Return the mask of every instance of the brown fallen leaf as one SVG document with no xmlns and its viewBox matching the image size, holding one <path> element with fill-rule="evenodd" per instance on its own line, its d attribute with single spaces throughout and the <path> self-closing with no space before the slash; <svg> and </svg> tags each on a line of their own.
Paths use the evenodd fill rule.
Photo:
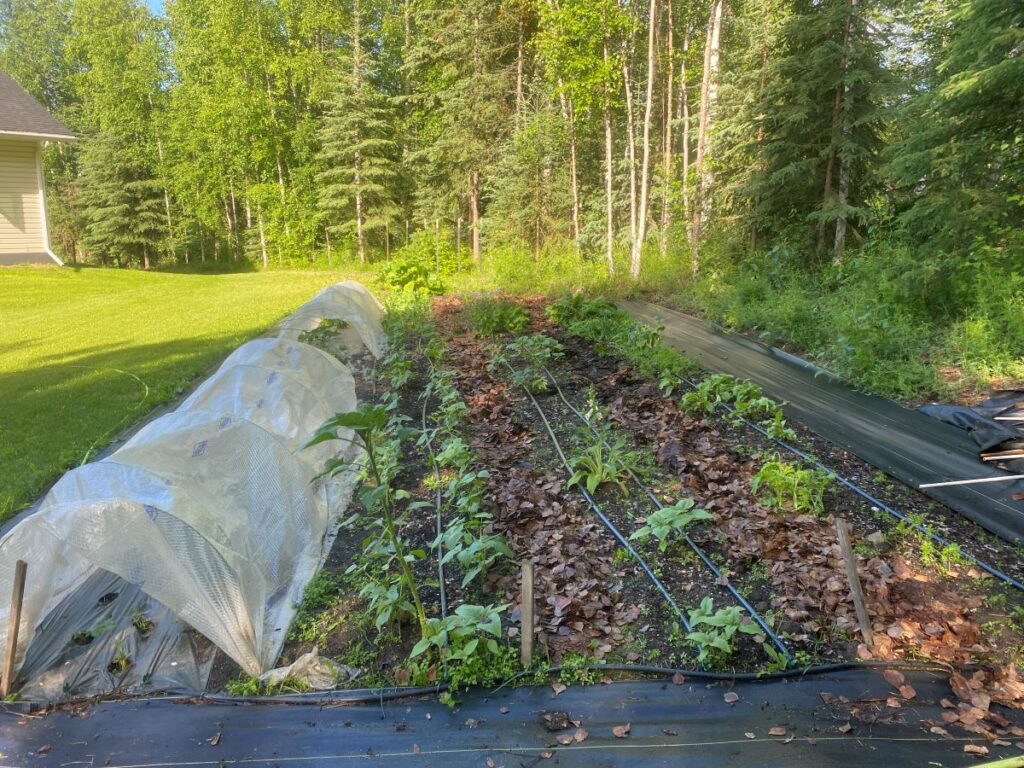
<svg viewBox="0 0 1024 768">
<path fill-rule="evenodd" d="M 562 683 L 558 682 L 551 685 L 555 697 L 567 690 L 567 686 Z"/>
<path fill-rule="evenodd" d="M 900 696 L 905 699 L 910 700 L 916 697 L 917 693 L 913 687 L 909 685 L 901 685 L 899 689 Z"/>
<path fill-rule="evenodd" d="M 739 695 L 736 693 L 731 691 L 726 693 L 725 693 L 723 697 L 725 702 L 729 704 L 735 704 L 739 699 Z"/>
<path fill-rule="evenodd" d="M 216 747 L 220 742 L 222 736 L 221 732 L 217 732 L 210 740 L 209 739 L 211 747 Z"/>
<path fill-rule="evenodd" d="M 479 721 L 472 718 L 470 718 L 465 721 L 465 727 L 469 729 L 475 729 L 479 726 Z"/>
<path fill-rule="evenodd" d="M 756 737 L 755 733 L 751 732 L 745 732 L 744 734 L 745 738 L 750 739 L 755 739 Z"/>
<path fill-rule="evenodd" d="M 589 737 L 589 733 L 586 729 L 578 727 L 573 735 L 573 739 L 576 743 L 580 743 L 584 741 Z"/>
<path fill-rule="evenodd" d="M 985 756 L 989 754 L 989 749 L 984 746 L 972 744 L 964 745 L 963 751 L 968 754 L 972 754 L 980 756 Z"/>
<path fill-rule="evenodd" d="M 769 729 L 768 734 L 770 736 L 786 736 L 786 729 L 780 726 L 776 726 Z"/>
<path fill-rule="evenodd" d="M 994 746 L 1007 747 L 1011 746 L 1011 742 L 1001 739 L 996 739 L 992 742 Z"/>
<path fill-rule="evenodd" d="M 552 751 L 548 751 L 544 750 L 546 751 L 541 751 L 539 754 L 540 758 L 545 759 L 549 759 L 554 756 Z"/>
<path fill-rule="evenodd" d="M 414 742 L 412 749 L 412 753 L 415 754 L 419 754 L 421 753 L 421 749 L 419 745 L 415 743 Z"/>
<path fill-rule="evenodd" d="M 840 726 L 839 726 L 837 730 L 842 733 L 849 733 L 852 729 L 852 725 L 848 722 Z"/>
<path fill-rule="evenodd" d="M 609 677 L 605 676 L 600 679 L 600 683 L 603 685 L 608 685 L 612 684 L 613 680 Z"/>
<path fill-rule="evenodd" d="M 627 724 L 614 727 L 613 730 L 613 734 L 616 738 L 623 739 L 627 738 L 630 732 L 631 728 L 631 724 L 627 722 Z"/>
<path fill-rule="evenodd" d="M 563 746 L 571 744 L 574 740 L 573 735 L 568 733 L 564 733 L 557 736 L 556 741 Z"/>
<path fill-rule="evenodd" d="M 677 736 L 678 734 L 679 733 L 675 730 L 671 729 L 662 729 L 662 733 L 669 736 Z"/>
<path fill-rule="evenodd" d="M 949 732 L 945 729 L 939 726 L 932 726 L 929 730 L 931 733 L 945 737 L 950 737 Z"/>
<path fill-rule="evenodd" d="M 499 710 L 501 714 L 507 714 L 510 712 L 510 708 L 506 706 L 502 706 Z"/>
<path fill-rule="evenodd" d="M 496 764 L 494 760 L 492 758 L 488 757 L 485 762 L 487 768 L 495 768 Z"/>
<path fill-rule="evenodd" d="M 685 678 L 682 673 L 677 672 L 673 675 L 672 680 L 673 684 L 678 685 L 683 685 L 685 681 Z"/>
<path fill-rule="evenodd" d="M 904 673 L 894 669 L 885 669 L 882 674 L 885 680 L 892 686 L 897 689 L 906 683 Z"/>
<path fill-rule="evenodd" d="M 53 746 L 49 745 L 44 745 L 37 750 L 37 755 L 45 755 L 51 752 Z"/>
</svg>

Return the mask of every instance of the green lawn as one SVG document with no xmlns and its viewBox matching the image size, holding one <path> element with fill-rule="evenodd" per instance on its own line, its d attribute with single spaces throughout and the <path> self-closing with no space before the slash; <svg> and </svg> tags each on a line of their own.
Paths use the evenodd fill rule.
<svg viewBox="0 0 1024 768">
<path fill-rule="evenodd" d="M 174 398 L 194 379 L 244 341 L 258 335 L 325 285 L 353 276 L 336 272 L 279 271 L 213 275 L 205 274 L 150 273 L 124 270 L 16 267 L 0 269 L 0 522 L 27 504 L 64 471 L 91 458 L 122 429 L 142 419 L 154 406 Z"/>
</svg>

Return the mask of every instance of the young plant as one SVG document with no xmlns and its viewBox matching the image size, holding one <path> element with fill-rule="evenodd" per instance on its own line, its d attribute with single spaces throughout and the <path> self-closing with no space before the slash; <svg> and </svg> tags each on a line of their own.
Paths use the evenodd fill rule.
<svg viewBox="0 0 1024 768">
<path fill-rule="evenodd" d="M 363 405 L 359 410 L 338 414 L 324 423 L 306 447 L 341 438 L 340 429 L 352 430 L 365 450 L 366 460 L 363 485 L 359 492 L 359 499 L 369 516 L 369 523 L 375 527 L 383 540 L 374 541 L 372 534 L 365 547 L 385 562 L 385 571 L 397 565 L 400 589 L 393 600 L 384 600 L 381 595 L 371 596 L 382 607 L 406 606 L 405 599 L 418 622 L 422 637 L 427 633 L 427 619 L 419 594 L 419 588 L 411 567 L 416 553 L 407 553 L 405 544 L 398 530 L 396 500 L 409 495 L 392 489 L 390 467 L 396 462 L 397 440 L 388 445 L 389 415 L 386 406 Z M 327 462 L 323 474 L 333 476 L 348 469 L 349 463 L 342 459 L 333 459 Z M 391 589 L 386 589 L 384 594 L 390 597 Z"/>
<path fill-rule="evenodd" d="M 443 566 L 454 560 L 458 562 L 463 574 L 462 587 L 467 586 L 470 582 L 486 573 L 499 560 L 513 556 L 503 536 L 496 534 L 482 534 L 478 536 L 467 530 L 466 523 L 462 520 L 454 520 L 447 528 L 432 544 L 432 548 L 437 548 L 438 544 L 443 544 L 445 554 L 442 559 Z"/>
<path fill-rule="evenodd" d="M 626 440 L 622 438 L 607 440 L 603 434 L 595 438 L 591 436 L 593 441 L 584 453 L 571 461 L 573 473 L 566 486 L 582 485 L 591 495 L 604 483 L 613 483 L 620 489 L 623 495 L 628 495 L 628 489 L 624 481 L 630 472 L 637 470 L 638 458 L 635 452 L 628 450 Z"/>
<path fill-rule="evenodd" d="M 743 610 L 739 605 L 715 610 L 712 597 L 705 597 L 698 608 L 689 612 L 689 623 L 694 630 L 687 634 L 686 639 L 700 647 L 698 662 L 703 663 L 712 657 L 726 658 L 734 652 L 733 641 L 737 632 L 756 636 L 762 632 L 757 624 L 743 614 Z"/>
<path fill-rule="evenodd" d="M 687 527 L 692 523 L 699 520 L 713 520 L 713 515 L 701 508 L 695 508 L 695 502 L 691 499 L 682 499 L 671 506 L 662 508 L 647 517 L 645 525 L 636 531 L 630 536 L 630 540 L 647 541 L 652 535 L 659 541 L 659 551 L 664 552 L 673 541 L 682 537 Z"/>
<path fill-rule="evenodd" d="M 764 464 L 757 474 L 751 479 L 751 491 L 758 495 L 761 501 L 774 509 L 798 512 L 808 511 L 821 516 L 824 512 L 823 494 L 833 480 L 833 475 L 811 468 L 801 469 L 776 457 Z"/>
<path fill-rule="evenodd" d="M 562 355 L 564 347 L 556 340 L 545 335 L 519 336 L 513 341 L 505 345 L 503 349 L 495 352 L 488 366 L 489 371 L 501 373 L 509 367 L 513 369 L 512 380 L 514 384 L 523 386 L 532 392 L 541 392 L 546 390 L 549 384 L 544 370 L 552 361 Z"/>
</svg>

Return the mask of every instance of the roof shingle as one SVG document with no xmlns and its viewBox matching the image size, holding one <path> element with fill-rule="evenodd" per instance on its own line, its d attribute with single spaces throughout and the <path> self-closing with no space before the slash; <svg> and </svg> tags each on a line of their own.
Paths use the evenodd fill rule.
<svg viewBox="0 0 1024 768">
<path fill-rule="evenodd" d="M 7 134 L 22 135 L 46 138 L 61 138 L 74 139 L 74 135 L 7 74 L 0 70 L 0 135 Z"/>
</svg>

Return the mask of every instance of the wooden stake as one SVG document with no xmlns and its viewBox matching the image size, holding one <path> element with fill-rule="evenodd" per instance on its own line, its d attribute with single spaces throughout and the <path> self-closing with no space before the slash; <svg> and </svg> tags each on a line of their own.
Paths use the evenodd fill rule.
<svg viewBox="0 0 1024 768">
<path fill-rule="evenodd" d="M 975 479 L 959 480 L 935 483 L 923 484 L 918 486 L 919 489 L 963 485 L 996 482 L 1008 481 L 1024 479 L 1024 474 L 1008 475 L 997 477 Z"/>
<path fill-rule="evenodd" d="M 15 573 L 9 617 L 6 649 L 4 660 L 2 682 L 0 682 L 0 698 L 6 698 L 13 690 L 18 639 L 22 610 L 27 569 L 27 562 L 18 559 L 15 566 Z"/>
<path fill-rule="evenodd" d="M 521 663 L 524 668 L 529 668 L 532 662 L 534 635 L 534 570 L 532 560 L 523 560 L 521 564 L 522 571 L 521 588 Z"/>
<path fill-rule="evenodd" d="M 866 645 L 869 649 L 873 647 L 873 636 L 870 622 L 865 606 L 861 583 L 858 575 L 856 557 L 853 551 L 850 539 L 850 532 L 848 524 L 842 518 L 835 518 L 835 524 L 838 541 L 842 552 L 847 576 L 860 627 L 861 633 Z"/>
</svg>

